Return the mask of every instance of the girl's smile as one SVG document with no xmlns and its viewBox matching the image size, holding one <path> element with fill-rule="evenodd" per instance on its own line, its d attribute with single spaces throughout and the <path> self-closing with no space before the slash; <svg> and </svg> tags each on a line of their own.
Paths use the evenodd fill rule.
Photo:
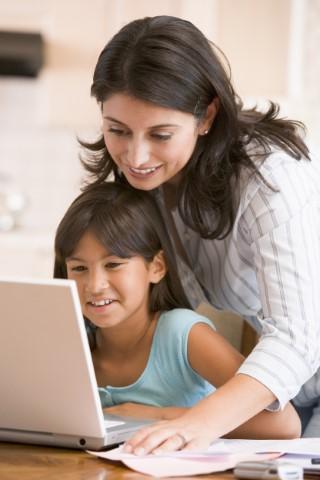
<svg viewBox="0 0 320 480">
<path fill-rule="evenodd" d="M 110 313 L 111 306 L 115 304 L 118 301 L 114 299 L 105 298 L 107 299 L 95 300 L 91 300 L 87 302 L 87 309 L 92 312 L 92 315 L 102 315 Z"/>
<path fill-rule="evenodd" d="M 83 315 L 99 328 L 109 328 L 134 319 L 141 321 L 149 317 L 149 296 L 150 284 L 159 282 L 164 272 L 159 276 L 159 272 L 155 272 L 155 261 L 147 263 L 141 256 L 134 256 L 130 258 L 122 258 L 109 253 L 92 232 L 87 231 L 80 240 L 71 256 L 66 259 L 68 277 L 76 281 L 82 308 Z"/>
</svg>

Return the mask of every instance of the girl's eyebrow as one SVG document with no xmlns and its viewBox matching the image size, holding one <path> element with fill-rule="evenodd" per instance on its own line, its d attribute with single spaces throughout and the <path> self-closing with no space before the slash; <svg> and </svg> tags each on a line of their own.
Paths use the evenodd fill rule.
<svg viewBox="0 0 320 480">
<path fill-rule="evenodd" d="M 65 261 L 74 261 L 85 262 L 87 261 L 81 258 L 82 257 L 72 256 L 67 256 L 65 259 Z M 107 255 L 101 258 L 102 261 L 111 260 L 121 258 L 113 254 L 109 254 L 111 255 Z"/>
<path fill-rule="evenodd" d="M 165 124 L 159 124 L 148 127 L 148 129 L 173 127 L 179 127 L 179 125 L 177 124 L 163 123 Z M 121 121 L 109 116 L 103 116 L 104 119 L 114 122 L 123 126 L 127 128 L 129 128 L 125 123 L 121 122 Z"/>
<path fill-rule="evenodd" d="M 83 261 L 83 259 L 79 258 L 81 257 L 71 256 L 69 256 L 64 260 L 69 261 Z"/>
</svg>

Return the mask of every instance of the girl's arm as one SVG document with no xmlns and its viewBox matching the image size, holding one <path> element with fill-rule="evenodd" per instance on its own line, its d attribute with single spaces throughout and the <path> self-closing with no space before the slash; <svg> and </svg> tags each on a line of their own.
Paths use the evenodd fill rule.
<svg viewBox="0 0 320 480">
<path fill-rule="evenodd" d="M 190 409 L 186 407 L 160 407 L 137 403 L 129 402 L 124 403 L 109 407 L 104 408 L 104 412 L 108 414 L 118 415 L 123 416 L 140 419 L 169 420 L 176 418 L 187 412 Z"/>
<path fill-rule="evenodd" d="M 234 376 L 245 358 L 219 334 L 211 329 L 206 324 L 196 324 L 192 329 L 189 336 L 188 347 L 188 354 L 190 364 L 195 371 L 217 388 L 220 387 Z M 283 410 L 275 412 L 270 412 L 264 410 L 246 422 L 230 432 L 228 436 L 232 438 L 290 438 L 300 436 L 300 421 L 298 415 L 292 405 L 289 402 Z"/>
<path fill-rule="evenodd" d="M 187 412 L 175 420 L 163 421 L 147 427 L 139 431 L 126 444 L 125 451 L 140 454 L 152 451 L 157 453 L 185 448 L 186 450 L 207 448 L 212 441 L 233 431 L 234 436 L 239 436 L 267 438 L 273 437 L 292 438 L 300 435 L 300 422 L 296 413 L 290 405 L 281 412 L 270 413 L 262 411 L 274 401 L 275 397 L 270 390 L 254 378 L 241 374 L 235 375 L 243 360 L 242 356 L 222 337 L 205 324 L 197 324 L 191 330 L 188 343 L 188 354 L 190 364 L 194 370 L 218 388 L 216 391 L 201 401 Z M 182 445 L 182 438 L 186 440 Z"/>
</svg>

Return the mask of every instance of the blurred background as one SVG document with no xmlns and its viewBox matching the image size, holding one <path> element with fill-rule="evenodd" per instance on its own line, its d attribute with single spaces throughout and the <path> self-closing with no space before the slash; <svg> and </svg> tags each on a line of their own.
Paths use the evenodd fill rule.
<svg viewBox="0 0 320 480">
<path fill-rule="evenodd" d="M 289 116 L 304 121 L 308 129 L 308 143 L 319 152 L 320 102 L 319 80 L 320 76 L 320 0 L 160 0 L 0 0 L 0 274 L 45 277 L 52 276 L 53 239 L 56 226 L 71 200 L 79 193 L 83 172 L 78 158 L 79 152 L 77 138 L 90 139 L 97 137 L 100 126 L 99 110 L 94 100 L 89 97 L 93 71 L 99 52 L 110 38 L 122 25 L 136 18 L 161 14 L 177 15 L 190 20 L 224 51 L 231 63 L 234 86 L 246 104 L 258 103 L 263 108 L 268 98 L 280 103 L 283 116 Z M 11 64 L 12 70 L 7 71 L 3 66 L 4 58 L 18 56 Z M 19 55 L 34 59 L 32 66 L 24 64 Z M 18 37 L 7 35 L 19 32 Z"/>
</svg>

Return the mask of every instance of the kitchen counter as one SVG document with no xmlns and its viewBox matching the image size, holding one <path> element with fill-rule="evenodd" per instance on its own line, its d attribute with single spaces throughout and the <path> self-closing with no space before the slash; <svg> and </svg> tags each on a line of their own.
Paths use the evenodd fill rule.
<svg viewBox="0 0 320 480">
<path fill-rule="evenodd" d="M 53 255 L 54 232 L 44 231 L 24 228 L 18 229 L 7 232 L 0 232 L 0 276 L 13 276 L 36 277 L 48 278 L 52 277 L 54 254 Z"/>
</svg>

